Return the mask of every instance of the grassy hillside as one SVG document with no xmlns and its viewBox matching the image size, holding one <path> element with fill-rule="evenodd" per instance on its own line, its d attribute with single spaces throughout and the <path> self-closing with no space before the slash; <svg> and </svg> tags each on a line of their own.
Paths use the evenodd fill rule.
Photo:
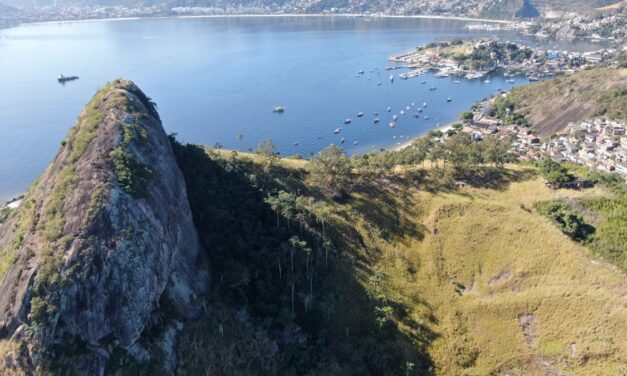
<svg viewBox="0 0 627 376">
<path fill-rule="evenodd" d="M 532 206 L 549 200 L 605 197 L 610 194 L 601 187 L 580 191 L 546 189 L 535 167 L 508 165 L 499 177 L 453 190 L 433 185 L 435 169 L 409 169 L 356 179 L 355 187 L 339 202 L 329 199 L 308 177 L 310 162 L 290 160 L 272 160 L 254 155 L 209 152 L 206 157 L 214 172 L 205 176 L 197 163 L 205 152 L 197 148 L 185 158 L 182 150 L 176 151 L 183 166 L 194 160 L 194 168 L 184 167 L 197 224 L 205 242 L 226 252 L 214 261 L 217 294 L 207 315 L 183 334 L 181 352 L 185 371 L 231 365 L 249 375 L 281 370 L 289 364 L 291 374 L 315 364 L 319 375 L 395 374 L 482 375 L 493 374 L 530 375 L 556 374 L 561 371 L 576 375 L 599 375 L 627 373 L 627 317 L 625 276 L 614 266 L 595 258 L 589 250 L 571 240 Z M 314 339 L 315 347 L 306 346 L 277 357 L 272 350 L 272 332 L 290 320 L 300 326 L 304 337 Z M 289 253 L 275 254 L 267 249 L 274 240 L 295 235 L 307 241 L 311 253 L 296 253 L 296 264 L 302 269 L 289 278 Z M 301 209 L 282 211 L 275 218 L 272 212 L 265 214 L 261 191 L 271 194 L 279 189 L 298 197 Z M 290 281 L 296 278 L 296 309 L 290 309 Z M 245 326 L 235 318 L 240 307 L 248 307 Z M 236 256 L 257 248 L 252 260 Z M 254 354 L 246 364 L 237 363 L 243 354 Z M 266 256 L 275 261 L 266 269 Z M 306 291 L 314 285 L 310 301 Z M 256 207 L 255 215 L 244 208 Z M 268 294 L 269 286 L 279 289 Z"/>
<path fill-rule="evenodd" d="M 524 115 L 528 122 L 534 126 L 540 135 L 549 136 L 561 130 L 570 122 L 578 122 L 596 116 L 603 116 L 620 119 L 627 120 L 627 69 L 599 69 L 587 70 L 545 81 L 518 87 L 512 90 L 509 98 L 515 103 L 516 111 Z"/>
</svg>

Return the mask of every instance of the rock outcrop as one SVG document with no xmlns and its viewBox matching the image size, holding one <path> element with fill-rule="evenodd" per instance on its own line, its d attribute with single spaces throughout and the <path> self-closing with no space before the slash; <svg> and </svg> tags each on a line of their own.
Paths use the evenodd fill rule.
<svg viewBox="0 0 627 376">
<path fill-rule="evenodd" d="M 9 265 L 0 269 L 0 338 L 18 346 L 17 354 L 1 354 L 7 364 L 30 371 L 53 365 L 57 371 L 66 362 L 78 374 L 103 374 L 113 353 L 141 363 L 159 356 L 166 370 L 173 374 L 176 363 L 173 337 L 184 320 L 199 314 L 203 295 L 209 286 L 205 257 L 200 247 L 188 202 L 185 183 L 154 105 L 134 83 L 119 79 L 98 92 L 83 112 L 48 170 L 30 189 L 21 206 L 0 227 L 0 265 Z"/>
</svg>

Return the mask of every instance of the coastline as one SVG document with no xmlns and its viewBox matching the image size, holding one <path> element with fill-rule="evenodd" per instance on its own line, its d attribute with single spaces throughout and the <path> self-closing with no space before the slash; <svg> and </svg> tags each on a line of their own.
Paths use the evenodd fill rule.
<svg viewBox="0 0 627 376">
<path fill-rule="evenodd" d="M 34 25 L 61 24 L 100 22 L 123 21 L 159 19 L 194 19 L 227 18 L 263 18 L 316 17 L 326 17 L 331 18 L 335 17 L 356 18 L 398 19 L 426 19 L 447 20 L 467 22 L 473 22 L 492 23 L 504 25 L 518 23 L 514 20 L 502 20 L 459 16 L 437 15 L 394 15 L 378 14 L 356 13 L 340 13 L 336 14 L 320 13 L 270 13 L 266 14 L 239 14 L 217 15 L 179 15 L 157 16 L 116 17 L 100 18 L 91 18 L 71 20 L 57 20 L 26 22 L 11 26 L 3 29 L 7 30 L 20 27 Z"/>
<path fill-rule="evenodd" d="M 415 137 L 398 145 L 394 145 L 393 147 L 385 148 L 384 149 L 388 151 L 399 151 L 410 146 L 414 141 L 425 136 L 428 132 L 433 131 L 439 130 L 440 131 L 444 133 L 445 132 L 451 129 L 454 124 L 459 122 L 457 120 L 456 122 L 452 122 L 447 124 L 442 125 L 438 127 L 431 129 L 426 133 L 424 135 Z"/>
</svg>

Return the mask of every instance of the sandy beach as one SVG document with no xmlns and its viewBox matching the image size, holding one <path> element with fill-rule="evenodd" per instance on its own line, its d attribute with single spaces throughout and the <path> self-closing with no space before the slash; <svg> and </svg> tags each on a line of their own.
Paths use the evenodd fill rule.
<svg viewBox="0 0 627 376">
<path fill-rule="evenodd" d="M 393 146 L 393 147 L 386 148 L 386 150 L 398 151 L 403 149 L 411 145 L 415 140 L 419 138 L 424 137 L 424 134 L 423 136 L 419 136 L 411 139 L 402 143 L 399 146 L 398 144 Z M 452 128 L 453 124 L 458 123 L 456 122 L 448 124 L 446 124 L 435 128 L 429 131 L 441 130 L 439 131 L 445 132 Z"/>
</svg>

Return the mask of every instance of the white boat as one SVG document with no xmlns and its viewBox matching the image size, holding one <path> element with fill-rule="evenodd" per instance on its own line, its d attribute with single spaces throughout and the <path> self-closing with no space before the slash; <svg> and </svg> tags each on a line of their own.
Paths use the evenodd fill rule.
<svg viewBox="0 0 627 376">
<path fill-rule="evenodd" d="M 360 112 L 356 115 L 359 117 L 363 117 L 364 115 L 364 113 L 362 112 Z"/>
<path fill-rule="evenodd" d="M 436 90 L 438 88 L 434 87 L 430 87 L 429 90 L 432 91 Z"/>
<path fill-rule="evenodd" d="M 353 121 L 350 119 L 345 119 L 344 122 L 344 124 L 349 124 Z"/>
<path fill-rule="evenodd" d="M 398 118 L 398 117 L 396 114 L 392 116 L 392 118 L 395 122 Z"/>
<path fill-rule="evenodd" d="M 341 138 L 340 143 L 342 143 L 342 145 L 345 141 L 345 139 L 343 138 Z"/>
<path fill-rule="evenodd" d="M 379 118 L 375 118 L 374 121 L 375 124 L 379 123 L 380 119 Z"/>
<path fill-rule="evenodd" d="M 491 81 L 488 79 L 487 79 L 483 82 L 489 84 Z"/>
<path fill-rule="evenodd" d="M 390 78 L 390 82 L 394 82 L 394 75 L 390 75 L 389 80 Z"/>
<path fill-rule="evenodd" d="M 421 80 L 421 84 L 426 84 L 426 81 L 423 80 L 422 82 Z"/>
<path fill-rule="evenodd" d="M 340 127 L 338 128 L 336 128 L 334 132 L 334 134 L 339 134 L 342 130 L 342 128 Z"/>
<path fill-rule="evenodd" d="M 424 119 L 427 120 L 429 119 L 429 116 L 425 116 Z"/>
<path fill-rule="evenodd" d="M 389 123 L 389 127 L 394 128 L 396 127 L 396 122 L 393 121 Z"/>
<path fill-rule="evenodd" d="M 425 107 L 427 107 L 427 103 L 425 102 L 423 102 L 422 106 Z"/>
<path fill-rule="evenodd" d="M 358 141 L 354 141 L 353 144 L 356 145 L 358 144 Z"/>
<path fill-rule="evenodd" d="M 451 96 L 450 98 L 449 96 L 447 99 L 447 102 L 451 102 L 452 100 Z"/>
<path fill-rule="evenodd" d="M 456 84 L 460 84 L 460 81 L 458 80 L 452 81 Z"/>
<path fill-rule="evenodd" d="M 439 72 L 435 74 L 434 77 L 440 78 L 444 78 L 449 77 L 449 74 L 445 72 Z"/>
<path fill-rule="evenodd" d="M 404 109 L 403 111 L 402 109 L 400 112 L 400 115 L 404 115 L 405 113 Z"/>
<path fill-rule="evenodd" d="M 410 106 L 406 106 L 406 110 L 410 110 Z"/>
<path fill-rule="evenodd" d="M 274 114 L 275 113 L 281 113 L 285 112 L 285 109 L 283 107 L 279 106 L 278 106 L 273 109 Z"/>
<path fill-rule="evenodd" d="M 387 108 L 387 112 L 391 112 L 391 107 L 388 106 Z"/>
</svg>

